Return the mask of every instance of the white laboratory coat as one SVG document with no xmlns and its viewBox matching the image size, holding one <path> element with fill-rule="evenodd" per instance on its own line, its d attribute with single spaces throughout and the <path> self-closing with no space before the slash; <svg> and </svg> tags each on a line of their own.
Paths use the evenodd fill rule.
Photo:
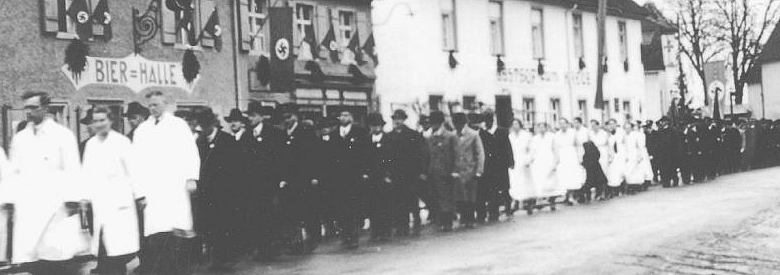
<svg viewBox="0 0 780 275">
<path fill-rule="evenodd" d="M 131 144 L 128 138 L 114 131 L 110 131 L 104 140 L 98 136 L 91 138 L 86 144 L 83 155 L 82 176 L 86 185 L 86 195 L 92 203 L 94 235 L 91 246 L 92 253 L 97 256 L 100 238 L 102 233 L 105 250 L 108 256 L 118 256 L 137 252 L 139 248 L 137 215 L 135 205 L 134 189 L 131 175 Z"/>
<path fill-rule="evenodd" d="M 558 186 L 555 170 L 556 162 L 556 158 L 554 148 L 554 133 L 549 132 L 544 134 L 536 134 L 531 138 L 530 149 L 531 162 L 530 167 L 531 177 L 535 191 L 535 197 L 539 198 L 543 197 L 560 196 L 566 192 Z"/>
<path fill-rule="evenodd" d="M 621 128 L 617 128 L 614 134 L 610 135 L 608 141 L 608 145 L 610 160 L 607 171 L 608 185 L 611 187 L 619 187 L 625 179 L 625 172 L 627 160 L 626 143 L 626 132 Z"/>
<path fill-rule="evenodd" d="M 509 169 L 510 188 L 509 192 L 511 197 L 515 200 L 523 200 L 529 198 L 533 198 L 535 195 L 535 190 L 531 180 L 531 175 L 529 166 L 530 158 L 530 143 L 532 138 L 532 134 L 525 130 L 521 130 L 517 133 L 511 131 L 508 136 L 512 148 L 515 164 L 514 168 Z"/>
<path fill-rule="evenodd" d="M 81 228 L 79 215 L 68 216 L 63 203 L 70 201 L 79 201 L 83 198 L 82 185 L 77 177 L 80 167 L 77 143 L 73 134 L 65 127 L 56 123 L 48 117 L 39 125 L 29 125 L 13 138 L 9 154 L 11 165 L 14 170 L 11 177 L 2 182 L 2 203 L 10 203 L 14 205 L 13 246 L 12 263 L 22 263 L 43 260 L 58 261 L 70 259 L 75 256 L 89 254 L 89 232 Z"/>
<path fill-rule="evenodd" d="M 555 135 L 555 146 L 558 159 L 558 163 L 556 169 L 558 184 L 563 188 L 567 190 L 578 190 L 582 187 L 586 179 L 586 172 L 584 168 L 581 164 L 582 160 L 577 151 L 577 130 L 570 128 L 565 131 L 558 131 Z"/>
<path fill-rule="evenodd" d="M 186 188 L 186 180 L 199 178 L 200 160 L 198 150 L 191 131 L 185 121 L 167 112 L 161 116 L 158 124 L 153 116 L 139 126 L 135 132 L 132 146 L 134 155 L 135 179 L 137 190 L 137 196 L 146 198 L 147 204 L 144 214 L 144 224 L 145 236 L 163 232 L 170 232 L 175 229 L 189 232 L 193 232 L 193 221 L 190 195 Z"/>
</svg>

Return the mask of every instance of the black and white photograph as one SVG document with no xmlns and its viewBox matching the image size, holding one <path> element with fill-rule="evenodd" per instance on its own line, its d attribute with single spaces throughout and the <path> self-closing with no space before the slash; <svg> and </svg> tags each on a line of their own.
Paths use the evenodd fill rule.
<svg viewBox="0 0 780 275">
<path fill-rule="evenodd" d="M 0 203 L 0 275 L 713 275 L 780 275 L 780 0 L 0 0 Z"/>
</svg>

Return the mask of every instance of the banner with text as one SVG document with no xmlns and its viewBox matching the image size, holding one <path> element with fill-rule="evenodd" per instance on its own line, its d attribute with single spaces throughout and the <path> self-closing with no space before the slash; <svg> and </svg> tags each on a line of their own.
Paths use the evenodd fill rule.
<svg viewBox="0 0 780 275">
<path fill-rule="evenodd" d="M 180 62 L 155 61 L 146 59 L 138 55 L 130 55 L 123 58 L 86 57 L 87 63 L 84 71 L 79 74 L 75 74 L 69 70 L 67 65 L 63 65 L 61 69 L 65 75 L 73 84 L 77 90 L 85 86 L 93 84 L 116 85 L 130 88 L 133 92 L 137 93 L 149 87 L 159 87 L 180 88 L 190 94 L 197 80 L 190 84 L 184 79 Z"/>
</svg>

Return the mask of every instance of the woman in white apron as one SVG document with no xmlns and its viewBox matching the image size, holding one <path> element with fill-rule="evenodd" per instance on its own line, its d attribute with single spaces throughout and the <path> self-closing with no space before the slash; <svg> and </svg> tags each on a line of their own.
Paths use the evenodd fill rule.
<svg viewBox="0 0 780 275">
<path fill-rule="evenodd" d="M 556 156 L 554 150 L 554 134 L 547 131 L 549 126 L 545 123 L 540 123 L 535 128 L 535 133 L 530 142 L 530 164 L 531 180 L 535 188 L 535 196 L 537 199 L 542 198 L 548 198 L 548 201 L 554 202 L 555 197 L 562 195 L 561 189 L 558 186 L 555 176 Z"/>
<path fill-rule="evenodd" d="M 625 154 L 626 158 L 625 175 L 625 179 L 627 186 L 627 191 L 630 195 L 636 193 L 644 182 L 645 178 L 645 169 L 640 165 L 643 160 L 643 154 L 641 153 L 639 141 L 640 137 L 643 133 L 637 128 L 635 122 L 629 121 L 624 124 L 624 129 L 628 134 L 625 140 Z"/>
<path fill-rule="evenodd" d="M 589 138 L 594 144 L 597 148 L 600 154 L 599 161 L 600 166 L 605 175 L 608 175 L 609 161 L 610 156 L 609 143 L 609 133 L 600 125 L 599 121 L 595 120 L 591 120 L 591 129 L 589 133 Z M 602 200 L 606 197 L 607 187 L 605 183 L 604 185 L 596 187 L 596 195 L 597 199 Z"/>
<path fill-rule="evenodd" d="M 572 198 L 575 192 L 582 188 L 585 181 L 585 171 L 581 164 L 581 158 L 577 151 L 576 144 L 577 140 L 577 131 L 570 127 L 568 120 L 562 118 L 559 121 L 560 130 L 555 134 L 555 148 L 558 160 L 556 170 L 558 183 L 562 188 L 566 190 L 566 197 L 564 201 L 565 205 L 573 205 Z"/>
<path fill-rule="evenodd" d="M 638 128 L 641 134 L 638 138 L 638 145 L 640 149 L 640 153 L 641 153 L 643 157 L 641 163 L 640 161 L 640 166 L 644 168 L 645 180 L 641 190 L 646 191 L 651 183 L 652 183 L 655 177 L 651 160 L 647 146 L 647 134 L 640 125 Z"/>
<path fill-rule="evenodd" d="M 625 144 L 626 134 L 623 128 L 619 127 L 614 119 L 611 119 L 607 124 L 608 130 L 612 132 L 608 140 L 609 157 L 609 162 L 607 175 L 608 179 L 608 186 L 609 186 L 607 198 L 610 198 L 618 195 L 618 192 L 625 179 L 626 155 L 626 148 Z"/>
<path fill-rule="evenodd" d="M 93 212 L 93 240 L 91 246 L 92 254 L 98 256 L 98 271 L 108 274 L 124 274 L 126 270 L 126 264 L 132 259 L 139 248 L 139 237 L 134 192 L 130 169 L 131 144 L 129 139 L 111 129 L 112 114 L 109 109 L 96 106 L 93 110 L 93 122 L 92 126 L 97 134 L 86 143 L 83 160 L 82 173 L 86 187 L 88 200 L 92 202 Z"/>
<path fill-rule="evenodd" d="M 532 138 L 532 134 L 524 128 L 521 120 L 515 119 L 511 127 L 509 134 L 509 139 L 513 153 L 515 163 L 514 167 L 509 169 L 510 188 L 509 192 L 513 202 L 512 208 L 515 212 L 519 207 L 521 202 L 530 198 L 534 198 L 535 194 L 534 186 L 531 181 L 531 175 L 529 165 L 530 142 Z"/>
</svg>

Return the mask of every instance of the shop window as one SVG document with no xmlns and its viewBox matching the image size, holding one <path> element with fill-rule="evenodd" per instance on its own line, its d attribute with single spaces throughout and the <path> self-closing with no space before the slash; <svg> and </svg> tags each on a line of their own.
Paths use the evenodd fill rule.
<svg viewBox="0 0 780 275">
<path fill-rule="evenodd" d="M 76 19 L 72 18 L 67 13 L 67 11 L 75 0 L 44 0 L 40 2 L 43 6 L 42 11 L 43 12 L 42 29 L 45 33 L 55 34 L 55 37 L 61 39 L 72 39 L 77 37 L 76 29 L 77 23 Z M 92 36 L 103 36 L 109 32 L 110 25 L 105 25 L 104 22 L 96 22 L 93 17 L 99 2 L 104 1 L 107 6 L 110 0 L 83 0 L 85 1 L 89 10 L 88 18 L 91 22 Z M 88 39 L 92 40 L 93 38 Z"/>
<path fill-rule="evenodd" d="M 531 31 L 532 51 L 534 59 L 544 59 L 545 55 L 544 46 L 544 33 L 543 14 L 543 10 L 540 8 L 532 8 L 531 13 Z"/>
<path fill-rule="evenodd" d="M 504 34 L 503 27 L 503 7 L 502 2 L 495 1 L 491 1 L 489 4 L 489 22 L 491 41 L 491 53 L 494 55 L 504 55 L 503 34 Z"/>
<path fill-rule="evenodd" d="M 628 54 L 627 29 L 625 20 L 618 22 L 618 34 L 620 49 L 620 57 L 621 57 L 620 61 L 623 62 L 625 71 L 629 71 L 628 60 Z"/>
<path fill-rule="evenodd" d="M 442 33 L 442 46 L 444 50 L 448 51 L 453 50 L 457 50 L 457 32 L 456 19 L 455 0 L 440 0 L 441 17 Z"/>
<path fill-rule="evenodd" d="M 430 95 L 429 98 L 429 105 L 430 111 L 443 111 L 442 108 L 443 100 L 443 96 L 439 95 Z"/>
</svg>

